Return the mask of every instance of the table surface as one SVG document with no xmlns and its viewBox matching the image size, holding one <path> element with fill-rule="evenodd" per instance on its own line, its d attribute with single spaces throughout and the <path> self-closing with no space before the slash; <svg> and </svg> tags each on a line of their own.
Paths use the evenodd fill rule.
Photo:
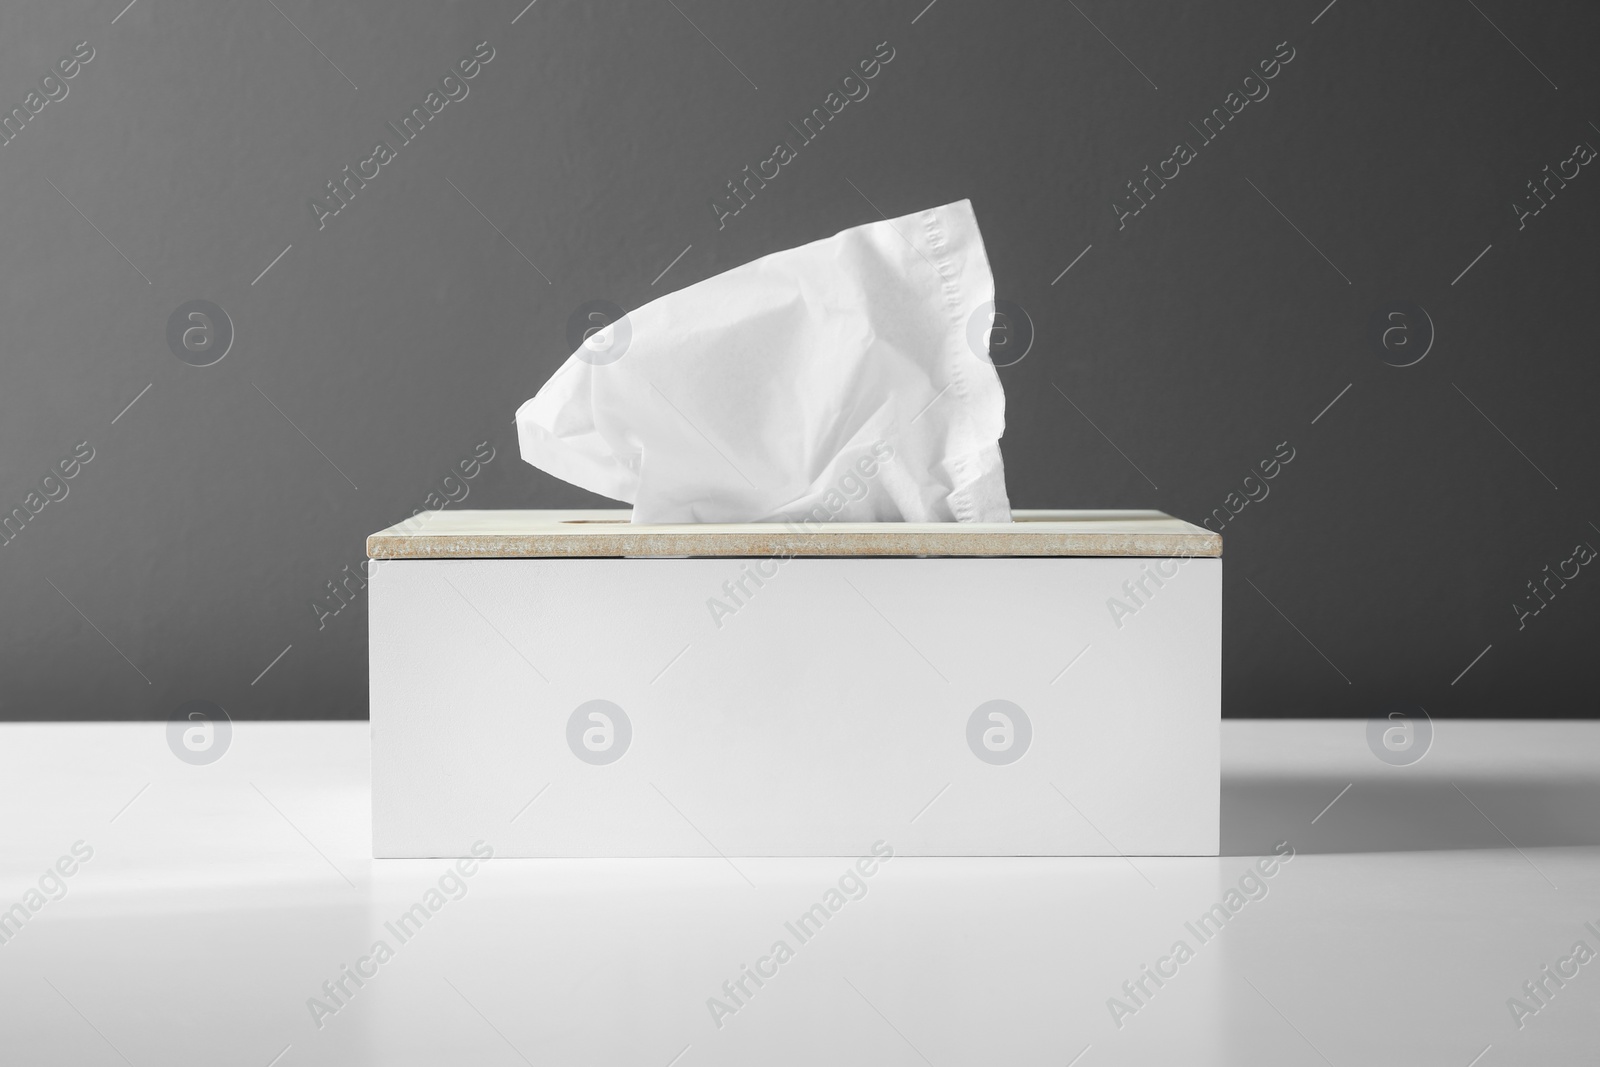
<svg viewBox="0 0 1600 1067">
<path fill-rule="evenodd" d="M 368 537 L 367 550 L 371 558 L 660 557 L 876 556 L 1220 556 L 1221 536 L 1156 510 L 1072 511 L 1017 510 L 1011 523 L 851 523 L 631 524 L 629 508 L 590 510 L 448 510 L 425 512 Z"/>
<path fill-rule="evenodd" d="M 38 908 L 0 948 L 0 1062 L 36 1064 L 635 1064 L 658 1067 L 716 1064 L 1198 1064 L 1473 1065 L 1593 1063 L 1600 1057 L 1600 962 L 1577 962 L 1573 946 L 1600 949 L 1600 723 L 1438 723 L 1430 752 L 1411 767 L 1387 766 L 1368 749 L 1364 721 L 1224 723 L 1221 858 L 890 860 L 819 931 L 802 943 L 785 927 L 841 882 L 850 860 L 701 859 L 608 861 L 491 860 L 456 878 L 449 860 L 370 860 L 367 723 L 237 723 L 224 758 L 204 767 L 180 762 L 168 747 L 165 723 L 0 726 L 0 910 L 42 887 Z M 392 953 L 336 1002 L 322 990 L 383 940 Z M 388 927 L 416 905 L 437 908 L 402 941 Z M 93 853 L 63 879 L 45 874 L 75 848 Z M 1202 939 L 1194 927 L 1219 903 L 1232 916 Z M 793 954 L 761 964 L 781 938 Z M 722 986 L 743 979 L 747 993 L 734 1001 Z M 742 975 L 746 965 L 768 971 L 760 986 Z M 1523 984 L 1543 980 L 1548 992 L 1535 1001 Z"/>
</svg>

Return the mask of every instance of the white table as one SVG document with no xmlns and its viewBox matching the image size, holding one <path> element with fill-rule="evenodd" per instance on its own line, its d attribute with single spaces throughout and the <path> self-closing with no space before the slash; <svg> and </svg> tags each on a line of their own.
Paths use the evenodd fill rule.
<svg viewBox="0 0 1600 1067">
<path fill-rule="evenodd" d="M 212 766 L 187 766 L 168 750 L 164 724 L 8 725 L 0 728 L 0 905 L 7 909 L 79 840 L 94 853 L 0 948 L 0 1062 L 24 1064 L 639 1064 L 648 1067 L 749 1064 L 1433 1064 L 1592 1063 L 1600 1053 L 1600 961 L 1585 964 L 1519 1029 L 1506 1003 L 1583 941 L 1599 953 L 1600 863 L 1600 724 L 1442 723 L 1428 757 L 1406 769 L 1384 765 L 1367 749 L 1363 723 L 1226 722 L 1221 859 L 891 860 L 805 944 L 785 929 L 846 871 L 846 860 L 733 860 L 581 861 L 488 860 L 403 943 L 386 929 L 453 866 L 447 860 L 370 860 L 366 723 L 236 724 L 229 752 Z M 1282 840 L 1296 853 L 1204 943 L 1188 928 Z M 318 1027 L 306 1002 L 382 938 L 394 953 Z M 717 1027 L 707 1003 L 782 937 L 795 951 Z M 1193 953 L 1117 1027 L 1107 1004 L 1182 938 Z"/>
</svg>

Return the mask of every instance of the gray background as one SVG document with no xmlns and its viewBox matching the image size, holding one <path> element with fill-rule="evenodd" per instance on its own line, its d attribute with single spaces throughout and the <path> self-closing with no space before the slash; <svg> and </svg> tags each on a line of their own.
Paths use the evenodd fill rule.
<svg viewBox="0 0 1600 1067">
<path fill-rule="evenodd" d="M 1595 528 L 1593 295 L 1600 178 L 1589 166 L 1520 231 L 1512 203 L 1580 141 L 1599 146 L 1593 55 L 1600 10 L 1589 4 L 1303 2 L 983 4 L 962 0 L 767 5 L 710 0 L 590 5 L 563 0 L 315 5 L 302 0 L 101 0 L 9 6 L 0 20 L 0 105 L 11 109 L 81 39 L 96 56 L 0 153 L 4 358 L 0 371 L 0 511 L 15 507 L 83 440 L 96 456 L 0 553 L 0 717 L 164 719 L 183 700 L 214 699 L 238 719 L 366 715 L 365 598 L 321 621 L 313 605 L 373 531 L 408 516 L 485 439 L 498 455 L 469 485 L 468 508 L 604 505 L 519 461 L 511 415 L 565 358 L 567 316 L 590 298 L 630 307 L 762 255 L 862 223 L 968 197 L 975 203 L 1001 295 L 1028 309 L 1038 335 L 1026 360 L 1006 369 L 1008 486 L 1016 507 L 1155 507 L 1199 523 L 1283 440 L 1296 457 L 1226 528 L 1225 714 L 1360 716 L 1390 700 L 1419 703 L 1435 716 L 1589 716 L 1595 713 L 1594 623 L 1600 578 L 1586 569 L 1520 630 L 1513 602 Z M 708 202 L 885 40 L 896 58 L 801 156 L 720 231 Z M 496 58 L 320 232 L 307 204 L 483 40 Z M 1285 39 L 1297 53 L 1256 102 L 1120 232 L 1110 204 L 1146 164 L 1153 166 Z M 168 350 L 167 317 L 193 298 L 225 307 L 238 334 L 226 359 L 197 369 Z M 1423 305 L 1438 336 L 1420 364 L 1393 368 L 1367 336 L 1372 317 L 1396 300 Z"/>
</svg>

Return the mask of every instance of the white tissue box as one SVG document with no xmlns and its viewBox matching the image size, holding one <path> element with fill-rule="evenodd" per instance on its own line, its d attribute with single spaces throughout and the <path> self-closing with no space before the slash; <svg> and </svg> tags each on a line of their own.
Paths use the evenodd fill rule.
<svg viewBox="0 0 1600 1067">
<path fill-rule="evenodd" d="M 1158 512 L 1018 512 L 1014 524 L 630 525 L 627 511 L 452 511 L 428 513 L 369 538 L 373 852 L 380 857 L 463 856 L 481 839 L 505 857 L 861 855 L 882 839 L 902 855 L 1215 855 L 1219 846 L 1221 538 Z"/>
</svg>

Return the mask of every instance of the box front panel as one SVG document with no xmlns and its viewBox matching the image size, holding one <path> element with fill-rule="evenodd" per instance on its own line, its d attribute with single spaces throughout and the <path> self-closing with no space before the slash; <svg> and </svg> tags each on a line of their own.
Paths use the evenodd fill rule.
<svg viewBox="0 0 1600 1067">
<path fill-rule="evenodd" d="M 506 856 L 860 855 L 881 838 L 903 855 L 1215 854 L 1218 837 L 1221 561 L 1217 559 L 603 559 L 407 560 L 383 562 L 371 586 L 371 690 L 374 840 L 378 856 L 457 855 L 481 837 Z"/>
</svg>

